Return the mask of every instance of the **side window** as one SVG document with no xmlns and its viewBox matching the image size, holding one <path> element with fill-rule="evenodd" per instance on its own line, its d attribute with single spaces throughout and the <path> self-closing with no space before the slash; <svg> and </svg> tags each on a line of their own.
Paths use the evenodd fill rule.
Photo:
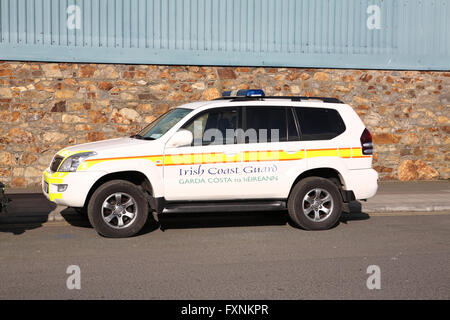
<svg viewBox="0 0 450 320">
<path fill-rule="evenodd" d="M 333 109 L 305 107 L 295 107 L 294 109 L 297 115 L 301 134 L 301 140 L 329 140 L 339 135 L 345 131 L 345 125 L 341 117 L 337 111 Z"/>
<path fill-rule="evenodd" d="M 283 107 L 273 107 L 269 106 L 257 107 L 250 106 L 245 108 L 245 128 L 246 132 L 245 143 L 257 143 L 287 141 L 287 122 L 286 111 L 290 109 Z"/>
<path fill-rule="evenodd" d="M 192 132 L 194 137 L 193 145 L 210 145 L 235 144 L 235 137 L 234 133 L 238 126 L 238 112 L 237 108 L 221 108 L 219 109 L 215 109 L 209 110 L 198 115 L 192 120 L 187 123 L 183 128 Z"/>
</svg>

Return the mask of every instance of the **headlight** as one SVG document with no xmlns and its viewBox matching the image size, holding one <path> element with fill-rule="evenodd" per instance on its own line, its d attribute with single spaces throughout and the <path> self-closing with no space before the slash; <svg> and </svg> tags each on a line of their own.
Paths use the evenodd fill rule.
<svg viewBox="0 0 450 320">
<path fill-rule="evenodd" d="M 87 158 L 93 156 L 97 154 L 96 152 L 83 152 L 81 153 L 75 154 L 70 156 L 65 159 L 63 163 L 59 166 L 58 172 L 75 172 L 80 164 Z"/>
</svg>

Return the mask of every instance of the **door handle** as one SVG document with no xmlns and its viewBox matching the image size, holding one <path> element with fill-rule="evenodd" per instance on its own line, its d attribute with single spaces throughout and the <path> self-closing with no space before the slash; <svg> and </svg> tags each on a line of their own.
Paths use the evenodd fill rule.
<svg viewBox="0 0 450 320">
<path fill-rule="evenodd" d="M 225 152 L 225 155 L 228 156 L 234 156 L 238 154 L 238 152 Z"/>
<path fill-rule="evenodd" d="M 296 150 L 298 149 L 294 150 L 284 150 L 282 151 L 288 154 L 294 154 L 302 150 Z"/>
</svg>

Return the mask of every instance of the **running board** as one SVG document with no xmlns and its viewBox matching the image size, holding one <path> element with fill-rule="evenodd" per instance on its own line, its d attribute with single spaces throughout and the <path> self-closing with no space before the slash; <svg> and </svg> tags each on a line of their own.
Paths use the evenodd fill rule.
<svg viewBox="0 0 450 320">
<path fill-rule="evenodd" d="M 216 202 L 175 202 L 171 203 L 169 202 L 165 204 L 164 213 L 174 213 L 183 212 L 190 213 L 199 212 L 197 213 L 206 212 L 237 212 L 260 211 L 274 211 L 286 209 L 286 201 L 281 200 L 261 201 L 247 200 L 249 201 L 238 201 Z"/>
</svg>

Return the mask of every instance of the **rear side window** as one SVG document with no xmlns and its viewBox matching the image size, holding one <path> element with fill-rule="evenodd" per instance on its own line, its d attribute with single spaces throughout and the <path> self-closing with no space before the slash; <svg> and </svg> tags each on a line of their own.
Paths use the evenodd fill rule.
<svg viewBox="0 0 450 320">
<path fill-rule="evenodd" d="M 299 107 L 295 107 L 294 109 L 297 115 L 301 134 L 301 140 L 329 140 L 339 135 L 345 131 L 346 127 L 341 117 L 337 111 L 333 109 L 321 108 Z"/>
<path fill-rule="evenodd" d="M 257 143 L 287 141 L 287 107 L 274 107 L 268 106 L 258 107 L 250 106 L 245 108 L 245 127 L 247 131 L 246 143 Z"/>
</svg>

